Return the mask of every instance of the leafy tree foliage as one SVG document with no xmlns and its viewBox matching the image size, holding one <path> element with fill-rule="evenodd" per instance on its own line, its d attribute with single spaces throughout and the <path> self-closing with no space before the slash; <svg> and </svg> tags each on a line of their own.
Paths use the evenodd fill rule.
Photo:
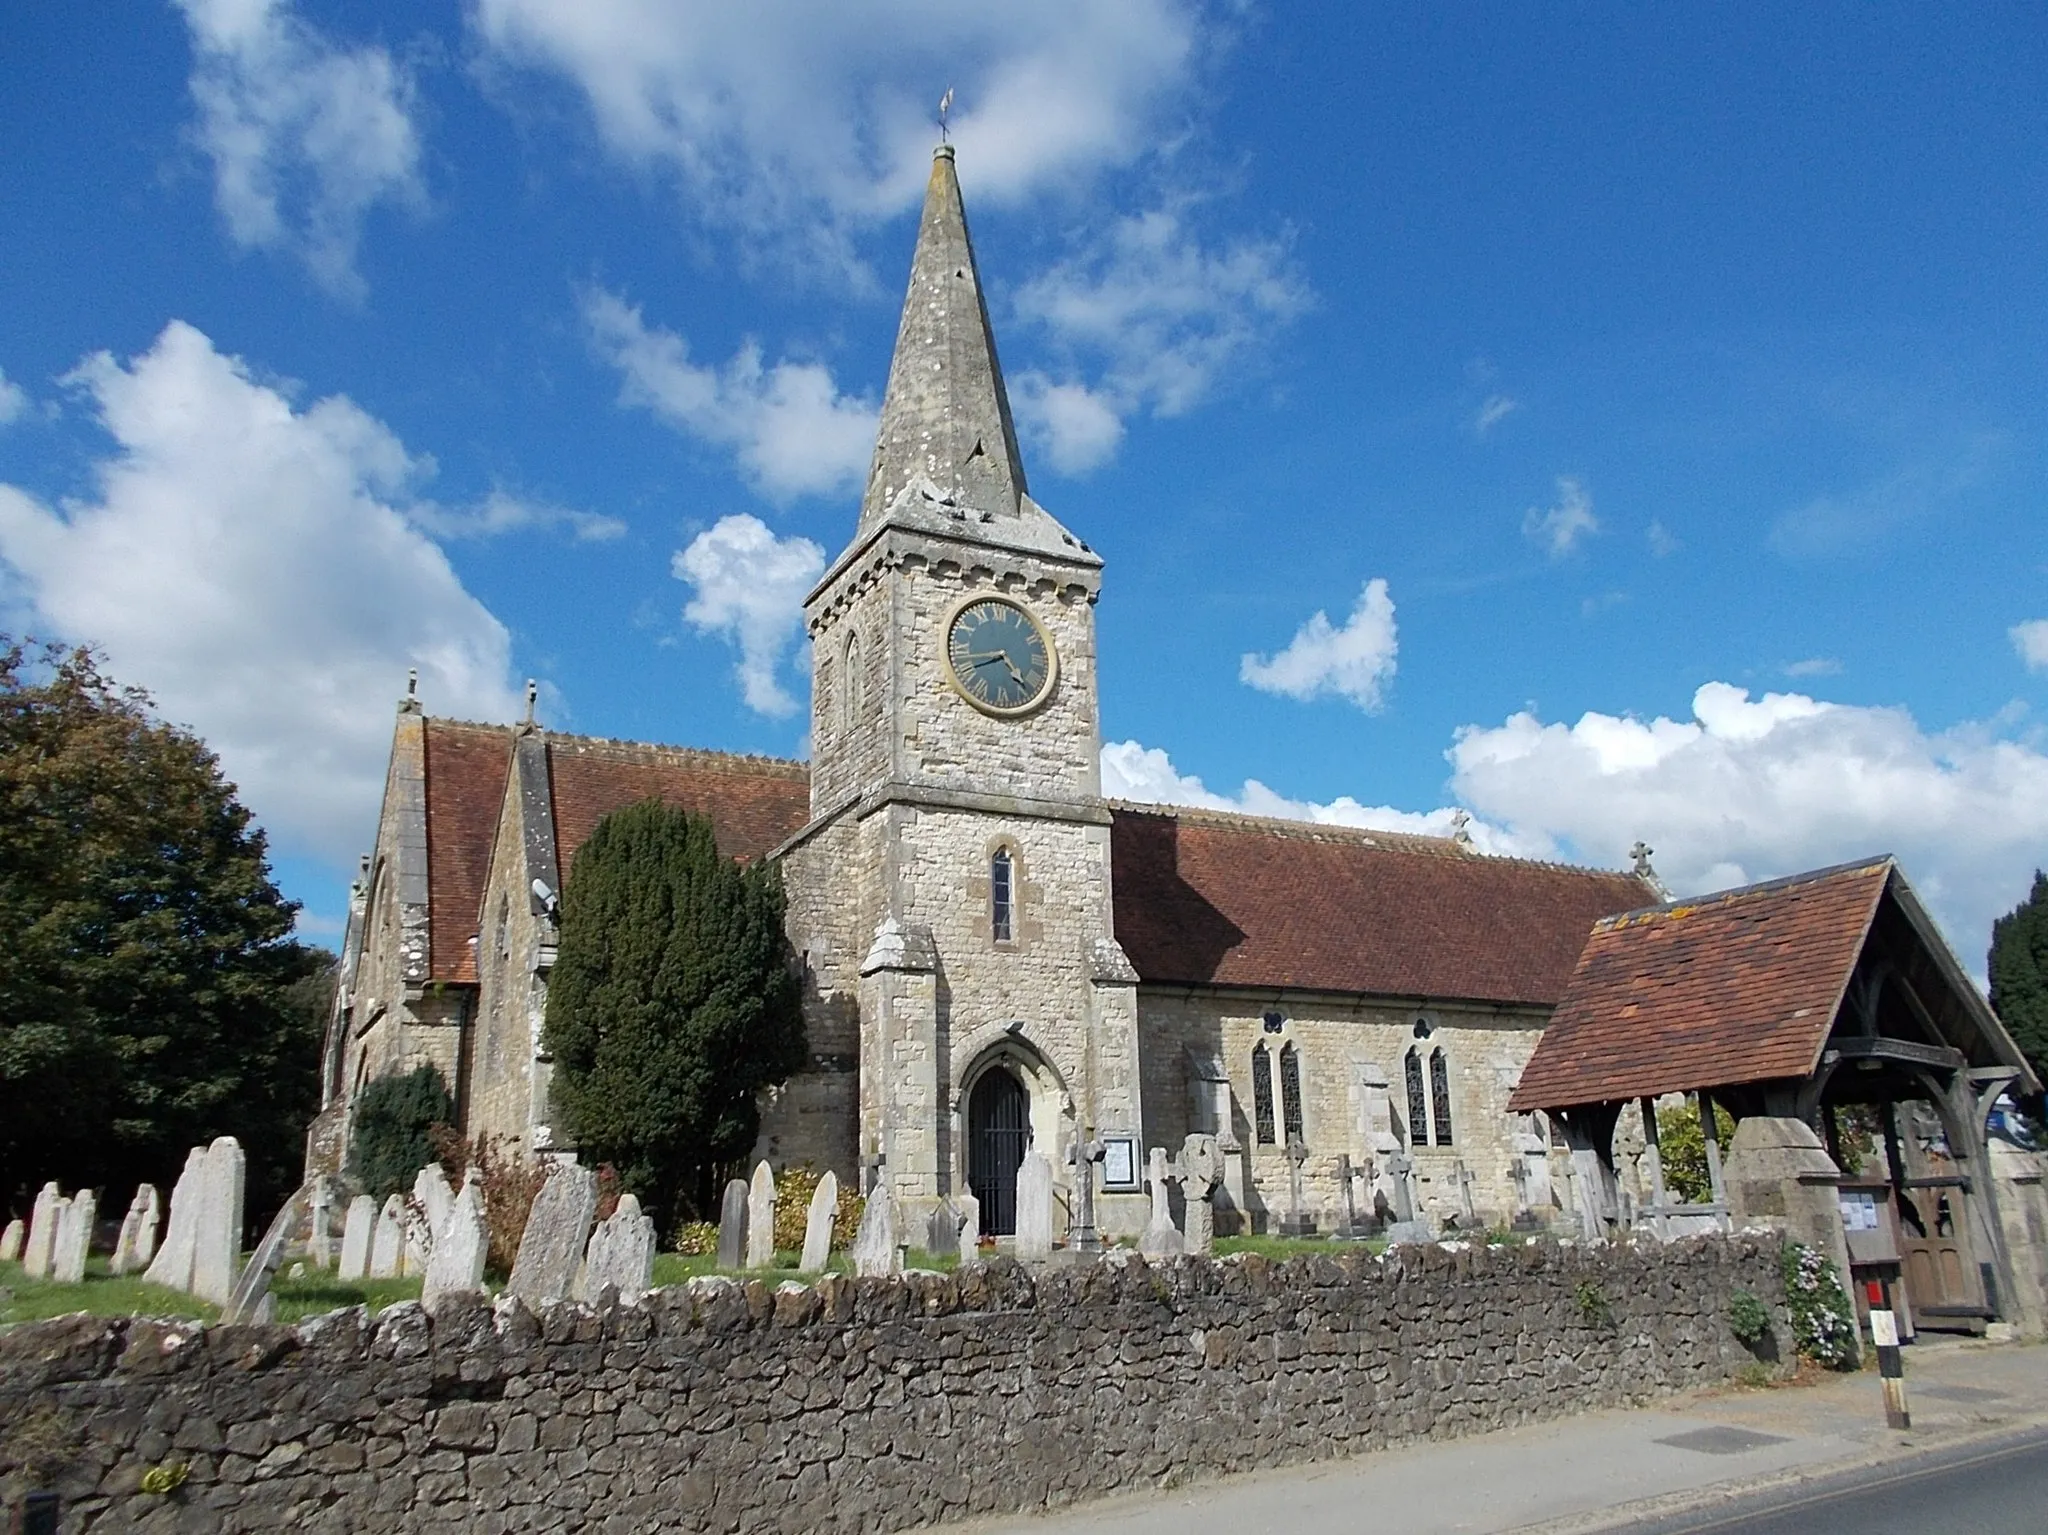
<svg viewBox="0 0 2048 1535">
<path fill-rule="evenodd" d="M 380 1202 L 393 1193 L 409 1191 L 420 1169 L 440 1159 L 434 1131 L 454 1121 L 455 1104 L 444 1078 L 432 1064 L 422 1064 L 408 1072 L 391 1072 L 366 1084 L 354 1101 L 348 1170 L 352 1178 Z"/>
<path fill-rule="evenodd" d="M 550 981 L 544 1036 L 556 1062 L 553 1089 L 559 1120 L 588 1161 L 610 1161 L 666 1231 L 677 1216 L 711 1210 L 720 1173 L 751 1150 L 759 1129 L 758 1095 L 799 1069 L 806 1055 L 799 987 L 783 927 L 785 900 L 778 870 L 763 863 L 743 868 L 719 854 L 709 820 L 650 800 L 605 817 L 578 853 L 563 894 L 558 955 Z"/>
<path fill-rule="evenodd" d="M 2039 1077 L 2048 1078 L 2048 873 L 2037 871 L 2029 896 L 2009 914 L 1994 921 L 1988 964 L 1991 1005 Z M 2037 1096 L 2024 1106 L 2037 1124 L 2044 1120 L 2042 1097 Z"/>
<path fill-rule="evenodd" d="M 322 990 L 332 959 L 291 939 L 295 908 L 271 882 L 264 838 L 201 740 L 157 718 L 147 694 L 107 679 L 90 650 L 24 645 L 0 636 L 0 1203 L 16 1206 L 44 1179 L 105 1188 L 118 1207 L 136 1181 L 172 1182 L 190 1146 L 233 1133 L 248 1152 L 250 1208 L 258 1211 L 297 1183 L 304 1126 L 317 1105 Z"/>
</svg>

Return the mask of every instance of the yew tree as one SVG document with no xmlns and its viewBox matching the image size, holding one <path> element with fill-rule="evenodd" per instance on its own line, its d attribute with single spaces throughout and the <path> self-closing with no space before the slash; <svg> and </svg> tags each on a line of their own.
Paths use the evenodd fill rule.
<svg viewBox="0 0 2048 1535">
<path fill-rule="evenodd" d="M 807 1054 L 799 985 L 784 927 L 785 901 L 779 871 L 765 862 L 743 866 L 719 853 L 709 819 L 649 800 L 605 816 L 577 854 L 561 897 L 559 947 L 549 986 L 544 1035 L 555 1062 L 552 1091 L 557 1119 L 586 1162 L 610 1162 L 663 1225 L 713 1209 L 721 1176 L 749 1153 L 759 1132 L 759 1095 L 800 1069 Z"/>
<path fill-rule="evenodd" d="M 0 1204 L 16 1206 L 43 1180 L 101 1188 L 117 1210 L 138 1180 L 169 1185 L 190 1146 L 233 1133 L 248 1153 L 250 1208 L 258 1210 L 297 1183 L 304 1126 L 317 1104 L 319 1051 L 329 957 L 292 938 L 296 908 L 271 881 L 264 838 L 202 740 L 158 718 L 147 693 L 109 680 L 92 651 L 20 644 L 0 635 Z"/>
<path fill-rule="evenodd" d="M 1994 921 L 1988 964 L 1991 1005 L 2039 1077 L 2048 1080 L 2048 873 L 2037 871 L 2029 896 L 2007 915 Z M 2037 1096 L 2025 1105 L 2037 1125 L 2045 1120 L 2043 1100 Z"/>
</svg>

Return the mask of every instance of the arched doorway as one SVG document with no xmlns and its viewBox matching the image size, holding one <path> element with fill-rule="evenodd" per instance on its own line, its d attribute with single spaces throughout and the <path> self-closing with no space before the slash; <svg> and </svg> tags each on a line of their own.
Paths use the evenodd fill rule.
<svg viewBox="0 0 2048 1535">
<path fill-rule="evenodd" d="M 968 1184 L 979 1205 L 980 1230 L 987 1235 L 1014 1235 L 1016 1219 L 1015 1196 L 1017 1173 L 1031 1138 L 1029 1096 L 1023 1084 L 1006 1065 L 997 1064 L 984 1071 L 971 1090 L 968 1105 Z"/>
</svg>

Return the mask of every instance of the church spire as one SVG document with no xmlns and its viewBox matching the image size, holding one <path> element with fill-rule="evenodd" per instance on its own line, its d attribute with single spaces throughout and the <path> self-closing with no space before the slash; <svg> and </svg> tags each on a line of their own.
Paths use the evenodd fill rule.
<svg viewBox="0 0 2048 1535">
<path fill-rule="evenodd" d="M 882 519 L 906 489 L 923 479 L 959 514 L 979 519 L 1016 517 L 1027 489 L 1013 423 L 970 241 L 950 144 L 935 151 L 908 288 L 882 411 L 876 450 L 860 514 L 863 532 Z"/>
</svg>

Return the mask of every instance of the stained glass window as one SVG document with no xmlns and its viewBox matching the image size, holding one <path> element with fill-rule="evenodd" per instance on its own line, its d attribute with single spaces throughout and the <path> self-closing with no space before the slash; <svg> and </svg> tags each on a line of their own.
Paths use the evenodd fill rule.
<svg viewBox="0 0 2048 1535">
<path fill-rule="evenodd" d="M 1444 1051 L 1440 1048 L 1432 1052 L 1430 1063 L 1431 1092 L 1436 1146 L 1447 1146 L 1453 1144 L 1453 1128 L 1449 1088 L 1447 1059 Z"/>
<path fill-rule="evenodd" d="M 1426 1145 L 1428 1140 L 1427 1100 L 1421 1056 L 1418 1050 L 1412 1048 L 1405 1056 L 1405 1073 L 1408 1123 L 1407 1130 L 1408 1143 L 1412 1146 Z"/>
<path fill-rule="evenodd" d="M 1273 1086 L 1270 1053 L 1262 1042 L 1254 1049 L 1252 1058 L 1255 1123 L 1256 1138 L 1259 1144 L 1272 1145 L 1276 1141 Z"/>
<path fill-rule="evenodd" d="M 1010 942 L 1013 935 L 1013 870 L 1011 856 L 1007 849 L 999 849 L 992 855 L 990 873 L 992 937 L 998 942 Z"/>
<path fill-rule="evenodd" d="M 1299 1053 L 1294 1044 L 1288 1043 L 1281 1048 L 1279 1059 L 1283 1122 L 1286 1136 L 1289 1141 L 1305 1138 L 1300 1072 Z"/>
</svg>

